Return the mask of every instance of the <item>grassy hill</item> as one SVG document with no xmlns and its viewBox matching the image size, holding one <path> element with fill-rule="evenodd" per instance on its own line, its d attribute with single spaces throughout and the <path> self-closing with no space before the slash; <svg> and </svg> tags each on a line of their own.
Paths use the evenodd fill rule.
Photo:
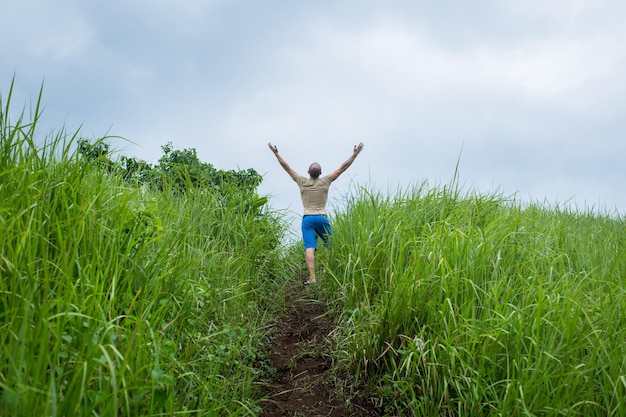
<svg viewBox="0 0 626 417">
<path fill-rule="evenodd" d="M 220 186 L 194 186 L 184 165 L 168 164 L 156 186 L 136 183 L 117 172 L 105 154 L 81 155 L 78 134 L 69 135 L 62 131 L 49 135 L 42 146 L 36 144 L 38 109 L 32 119 L 8 120 L 10 94 L 0 115 L 0 416 L 66 416 L 251 415 L 259 411 L 256 382 L 268 371 L 263 342 L 274 313 L 281 308 L 281 294 L 291 263 L 281 257 L 278 242 L 284 226 L 278 217 L 268 212 L 250 184 L 225 188 L 221 172 Z M 191 157 L 196 155 L 189 152 L 176 154 Z M 196 163 L 193 168 L 207 167 Z"/>
<path fill-rule="evenodd" d="M 345 212 L 335 218 L 335 234 L 331 250 L 326 253 L 324 292 L 342 318 L 343 335 L 337 339 L 340 362 L 379 394 L 382 403 L 396 414 L 417 416 L 542 415 L 602 416 L 626 414 L 626 226 L 623 218 L 588 212 L 583 213 L 538 206 L 522 206 L 501 196 L 464 193 L 453 185 L 431 189 L 423 185 L 390 196 L 363 189 L 357 192 Z"/>
<path fill-rule="evenodd" d="M 284 290 L 304 266 L 301 245 L 283 249 L 279 243 L 288 227 L 281 216 L 268 210 L 265 197 L 255 195 L 259 179 L 253 171 L 223 173 L 197 160 L 194 150 L 176 151 L 169 144 L 158 168 L 130 160 L 112 161 L 102 142 L 91 145 L 61 131 L 37 142 L 38 105 L 32 119 L 9 120 L 10 93 L 0 113 L 0 416 L 54 416 L 259 415 L 259 382 L 271 374 L 265 341 L 276 314 L 283 306 Z M 320 282 L 310 292 L 330 305 L 338 328 L 332 340 L 335 372 L 348 377 L 346 392 L 365 391 L 386 415 L 421 416 L 557 415 L 601 416 L 626 414 L 626 231 L 623 217 L 538 206 L 524 206 L 500 196 L 463 192 L 454 185 L 433 188 L 423 184 L 389 196 L 363 187 L 355 191 L 344 211 L 334 214 L 332 244 L 318 252 Z"/>
</svg>

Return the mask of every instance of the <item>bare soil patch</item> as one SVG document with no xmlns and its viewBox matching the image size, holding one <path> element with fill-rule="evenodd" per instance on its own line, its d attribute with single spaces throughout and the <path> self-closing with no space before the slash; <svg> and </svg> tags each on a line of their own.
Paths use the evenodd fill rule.
<svg viewBox="0 0 626 417">
<path fill-rule="evenodd" d="M 269 357 L 273 366 L 276 370 L 275 378 L 263 387 L 263 395 L 268 398 L 261 404 L 263 408 L 262 417 L 300 416 L 315 417 L 322 416 L 338 417 L 357 416 L 379 416 L 374 407 L 364 398 L 359 397 L 347 399 L 340 395 L 337 387 L 342 384 L 330 372 L 331 362 L 328 339 L 336 328 L 322 303 L 310 296 L 309 288 L 298 282 L 289 292 L 286 310 L 279 320 L 269 340 Z"/>
</svg>

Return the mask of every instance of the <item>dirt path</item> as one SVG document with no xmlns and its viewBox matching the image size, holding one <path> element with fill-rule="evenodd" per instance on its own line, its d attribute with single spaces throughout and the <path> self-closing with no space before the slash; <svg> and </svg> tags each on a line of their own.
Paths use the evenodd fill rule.
<svg viewBox="0 0 626 417">
<path fill-rule="evenodd" d="M 351 407 L 347 406 L 345 399 L 336 395 L 334 380 L 330 373 L 331 360 L 327 354 L 328 350 L 327 338 L 331 335 L 335 328 L 322 303 L 311 297 L 309 289 L 302 284 L 295 284 L 291 290 L 284 315 L 280 317 L 275 330 L 270 339 L 269 355 L 276 372 L 276 380 L 264 387 L 264 394 L 269 398 L 262 404 L 263 410 L 262 417 L 301 416 L 313 417 L 324 416 L 336 417 L 359 416 L 377 416 L 375 409 L 365 399 L 351 398 Z"/>
</svg>

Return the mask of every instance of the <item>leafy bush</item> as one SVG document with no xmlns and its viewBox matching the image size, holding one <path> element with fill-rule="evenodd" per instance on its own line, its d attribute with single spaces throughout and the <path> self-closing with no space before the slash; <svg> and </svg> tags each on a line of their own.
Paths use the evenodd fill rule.
<svg viewBox="0 0 626 417">
<path fill-rule="evenodd" d="M 213 165 L 200 161 L 194 148 L 175 150 L 171 142 L 161 147 L 163 154 L 155 166 L 138 159 L 121 155 L 119 160 L 112 161 L 110 145 L 103 138 L 92 143 L 86 139 L 78 139 L 78 152 L 83 162 L 104 168 L 109 172 L 114 171 L 127 181 L 133 184 L 149 186 L 162 191 L 168 189 L 181 193 L 193 190 L 205 190 L 227 196 L 231 194 L 244 192 L 249 196 L 253 196 L 256 188 L 260 185 L 262 178 L 253 168 L 242 170 L 217 170 Z M 259 206 L 264 204 L 268 201 L 264 199 L 262 203 L 256 202 Z"/>
</svg>

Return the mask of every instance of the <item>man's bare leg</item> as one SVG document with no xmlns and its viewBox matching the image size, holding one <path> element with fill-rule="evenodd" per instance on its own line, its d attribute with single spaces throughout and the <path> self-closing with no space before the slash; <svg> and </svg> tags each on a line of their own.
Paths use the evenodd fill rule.
<svg viewBox="0 0 626 417">
<path fill-rule="evenodd" d="M 306 282 L 307 284 L 316 282 L 315 265 L 315 248 L 307 248 L 305 251 L 305 259 L 307 267 L 309 273 L 309 277 L 307 281 Z"/>
</svg>

